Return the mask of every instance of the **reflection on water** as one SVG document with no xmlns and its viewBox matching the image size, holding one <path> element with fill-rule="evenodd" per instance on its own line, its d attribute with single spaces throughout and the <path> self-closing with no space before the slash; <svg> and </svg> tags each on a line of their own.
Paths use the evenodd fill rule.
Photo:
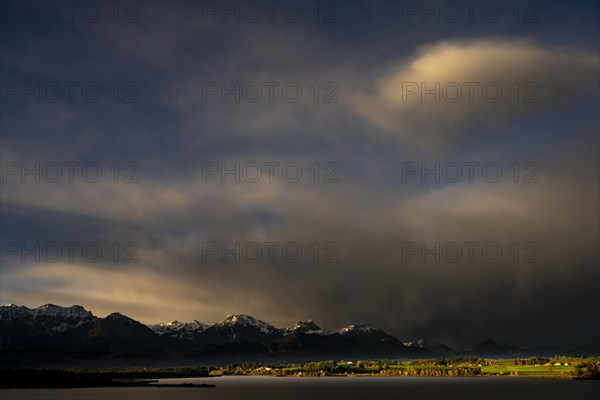
<svg viewBox="0 0 600 400">
<path fill-rule="evenodd" d="M 50 389 L 0 390 L 0 399 L 5 400 L 139 400 L 191 400 L 195 399 L 226 400 L 330 400 L 340 399 L 349 400 L 400 399 L 454 399 L 458 400 L 473 399 L 525 399 L 529 400 L 536 399 L 597 399 L 600 392 L 600 381 L 588 381 L 548 380 L 523 378 L 496 378 L 380 377 L 276 378 L 272 377 L 244 376 L 230 376 L 226 377 L 177 379 L 162 379 L 159 383 L 215 383 L 217 388 L 152 388 L 146 387 L 124 388 Z"/>
</svg>

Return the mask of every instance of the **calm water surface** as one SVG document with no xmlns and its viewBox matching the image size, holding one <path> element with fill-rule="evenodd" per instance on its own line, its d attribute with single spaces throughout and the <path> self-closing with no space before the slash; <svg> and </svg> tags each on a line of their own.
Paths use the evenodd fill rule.
<svg viewBox="0 0 600 400">
<path fill-rule="evenodd" d="M 215 383 L 216 388 L 98 388 L 76 389 L 20 389 L 0 390 L 0 399 L 5 400 L 139 400 L 193 400 L 197 399 L 224 400 L 343 400 L 416 399 L 454 399 L 458 400 L 481 399 L 491 400 L 498 399 L 538 399 L 542 400 L 557 399 L 565 400 L 576 399 L 592 399 L 596 400 L 600 398 L 600 381 L 584 381 L 550 380 L 523 378 L 489 378 L 389 377 L 338 377 L 316 378 L 284 378 L 249 376 L 229 376 L 212 378 L 162 379 L 160 383 Z"/>
</svg>

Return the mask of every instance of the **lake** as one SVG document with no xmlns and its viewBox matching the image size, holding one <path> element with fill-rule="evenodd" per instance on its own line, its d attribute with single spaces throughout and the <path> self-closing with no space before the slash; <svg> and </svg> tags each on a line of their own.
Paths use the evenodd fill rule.
<svg viewBox="0 0 600 400">
<path fill-rule="evenodd" d="M 307 378 L 254 376 L 227 376 L 223 377 L 176 379 L 161 379 L 159 383 L 214 383 L 217 388 L 159 388 L 143 387 L 121 388 L 49 389 L 8 389 L 0 390 L 0 399 L 5 400 L 134 400 L 192 400 L 196 399 L 219 400 L 330 400 L 342 399 L 346 400 L 413 399 L 437 399 L 452 400 L 483 399 L 487 400 L 502 399 L 544 399 L 598 399 L 600 392 L 600 381 L 549 380 L 529 378 L 491 377 L 343 377 Z"/>
</svg>

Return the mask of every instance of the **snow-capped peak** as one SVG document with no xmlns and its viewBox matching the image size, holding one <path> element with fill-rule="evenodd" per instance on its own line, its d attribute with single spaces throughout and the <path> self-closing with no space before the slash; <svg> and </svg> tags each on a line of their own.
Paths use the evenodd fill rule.
<svg viewBox="0 0 600 400">
<path fill-rule="evenodd" d="M 162 323 L 150 325 L 148 327 L 160 336 L 167 335 L 172 337 L 183 338 L 191 338 L 195 335 L 200 333 L 204 331 L 208 326 L 199 321 L 195 320 L 191 322 L 185 323 L 176 320 L 169 323 Z"/>
<path fill-rule="evenodd" d="M 26 307 L 13 304 L 8 304 L 0 307 L 0 319 L 8 319 L 6 320 L 14 319 L 19 317 L 33 319 L 32 310 Z"/>
<path fill-rule="evenodd" d="M 76 305 L 69 307 L 64 307 L 58 306 L 51 304 L 47 304 L 32 310 L 38 316 L 56 316 L 70 318 L 87 318 L 92 317 L 92 313 L 86 310 L 80 305 Z"/>
<path fill-rule="evenodd" d="M 64 307 L 48 304 L 32 309 L 22 306 L 18 306 L 14 304 L 10 304 L 0 307 L 0 319 L 11 321 L 14 323 L 23 323 L 31 325 L 35 324 L 39 324 L 50 334 L 60 333 L 79 326 L 87 322 L 95 319 L 92 313 L 84 309 L 82 306 L 76 305 L 69 307 Z"/>
<path fill-rule="evenodd" d="M 292 326 L 287 328 L 285 334 L 302 333 L 311 334 L 315 333 L 316 334 L 323 333 L 322 329 L 311 319 L 307 321 L 299 321 Z"/>
<path fill-rule="evenodd" d="M 93 314 L 82 307 L 83 306 L 76 305 L 69 307 L 62 307 L 51 304 L 47 304 L 34 309 L 30 309 L 24 306 L 20 306 L 13 304 L 8 304 L 1 307 L 2 311 L 9 312 L 13 314 L 17 313 L 29 315 L 33 318 L 44 317 L 60 317 L 65 318 L 86 319 L 93 318 Z"/>
<path fill-rule="evenodd" d="M 235 327 L 240 326 L 245 327 L 249 327 L 257 329 L 263 333 L 268 334 L 274 333 L 278 331 L 275 327 L 265 322 L 256 319 L 250 316 L 242 314 L 236 315 L 230 314 L 222 321 L 214 325 L 216 327 Z"/>
<path fill-rule="evenodd" d="M 378 333 L 382 332 L 381 330 L 375 327 L 369 325 L 363 324 L 354 324 L 343 328 L 338 331 L 342 334 L 355 333 L 360 333 L 364 334 L 371 333 Z"/>
</svg>

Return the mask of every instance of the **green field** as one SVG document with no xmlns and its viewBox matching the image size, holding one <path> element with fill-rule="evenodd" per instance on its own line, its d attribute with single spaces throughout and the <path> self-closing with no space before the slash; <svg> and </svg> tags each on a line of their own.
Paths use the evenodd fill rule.
<svg viewBox="0 0 600 400">
<path fill-rule="evenodd" d="M 203 377 L 227 375 L 252 375 L 310 377 L 339 376 L 402 376 L 461 377 L 466 376 L 531 377 L 551 379 L 600 379 L 600 357 L 575 357 L 508 359 L 500 360 L 492 359 L 451 357 L 447 358 L 412 360 L 368 360 L 346 361 L 323 361 L 300 364 L 236 364 L 225 366 L 197 366 L 162 368 L 49 369 L 8 369 L 0 370 L 0 388 L 53 387 L 156 386 L 156 379 L 163 378 Z M 195 387 L 212 386 L 204 384 Z"/>
<path fill-rule="evenodd" d="M 283 376 L 362 376 L 366 375 L 393 376 L 517 376 L 562 379 L 600 379 L 600 357 L 574 357 L 544 358 L 508 359 L 501 360 L 476 358 L 463 358 L 456 357 L 452 358 L 427 359 L 407 361 L 401 360 L 393 361 L 387 360 L 325 361 L 302 364 L 267 365 L 247 365 L 243 364 L 211 368 L 210 375 L 260 375 Z"/>
<path fill-rule="evenodd" d="M 503 360 L 498 363 L 498 365 L 482 367 L 482 372 L 489 375 L 509 375 L 524 376 L 547 377 L 559 377 L 575 373 L 575 367 L 572 363 L 566 366 L 542 365 L 512 365 L 511 360 Z"/>
</svg>

